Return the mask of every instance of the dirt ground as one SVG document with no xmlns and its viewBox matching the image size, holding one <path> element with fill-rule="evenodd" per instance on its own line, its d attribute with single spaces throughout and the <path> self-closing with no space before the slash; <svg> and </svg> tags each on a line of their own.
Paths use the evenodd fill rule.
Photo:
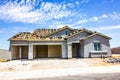
<svg viewBox="0 0 120 80">
<path fill-rule="evenodd" d="M 16 80 L 20 79 L 27 80 L 60 80 L 78 80 L 80 79 L 85 80 L 120 80 L 120 77 L 117 77 L 117 79 L 111 78 L 105 79 L 104 75 L 102 79 L 102 76 L 101 79 L 98 76 L 97 78 L 94 74 L 93 76 L 91 75 L 90 76 L 88 75 L 87 74 L 92 74 L 92 73 L 96 74 L 100 73 L 104 74 L 105 73 L 111 73 L 111 75 L 115 73 L 120 73 L 120 64 L 118 63 L 113 64 L 111 63 L 106 63 L 105 64 L 104 59 L 98 58 L 83 58 L 63 59 L 56 58 L 52 59 L 44 58 L 43 59 L 25 60 L 14 60 L 6 62 L 0 62 L 0 80 Z M 82 76 L 80 76 L 84 74 L 86 74 L 87 75 Z M 117 76 L 119 75 L 115 75 L 113 76 Z M 93 77 L 95 78 L 93 79 L 92 77 Z M 77 75 L 80 74 L 79 76 Z M 59 77 L 62 76 L 64 77 Z M 52 78 L 49 78 L 50 77 Z"/>
<path fill-rule="evenodd" d="M 105 63 L 104 60 L 105 59 L 97 58 L 87 58 L 79 59 L 75 58 L 71 59 L 57 59 L 59 58 L 51 59 L 44 59 L 46 58 L 42 59 L 28 60 L 16 60 L 5 62 L 0 62 L 0 67 L 1 65 L 0 70 L 0 72 L 13 71 L 20 71 L 25 70 L 23 71 L 32 70 L 36 70 L 51 69 L 56 69 L 56 68 L 58 69 L 65 68 L 63 69 L 68 68 L 75 68 L 86 67 L 90 67 L 105 66 L 111 66 L 113 65 L 120 66 L 120 64 Z"/>
</svg>

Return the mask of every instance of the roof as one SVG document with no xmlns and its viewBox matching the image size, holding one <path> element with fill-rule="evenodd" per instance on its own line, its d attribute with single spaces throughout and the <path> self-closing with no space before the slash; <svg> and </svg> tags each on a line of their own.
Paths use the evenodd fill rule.
<svg viewBox="0 0 120 80">
<path fill-rule="evenodd" d="M 91 34 L 93 32 L 88 30 L 84 28 L 79 30 L 74 30 L 73 32 L 68 35 L 68 39 L 69 38 L 81 33 L 86 32 Z"/>
<path fill-rule="evenodd" d="M 21 40 L 19 39 L 24 40 L 32 38 L 31 37 L 31 33 L 29 32 L 21 32 L 15 35 L 8 39 L 11 40 Z"/>
<path fill-rule="evenodd" d="M 98 35 L 108 39 L 112 39 L 112 38 L 100 33 L 96 32 L 94 32 L 94 33 L 82 39 L 82 40 L 86 40 L 96 35 Z"/>
<path fill-rule="evenodd" d="M 69 30 L 73 31 L 75 30 L 67 26 L 62 27 L 64 28 L 54 29 L 37 29 L 32 32 L 34 33 L 26 32 L 21 32 L 15 35 L 8 39 L 11 40 L 20 40 L 33 41 L 39 41 L 37 40 L 41 41 L 39 40 L 44 41 L 49 41 L 54 40 L 55 41 L 60 40 L 64 40 L 64 38 L 62 37 L 51 37 L 50 35 L 54 34 L 61 31 L 65 29 L 69 29 Z"/>
<path fill-rule="evenodd" d="M 55 31 L 52 33 L 51 33 L 48 35 L 46 36 L 49 36 L 56 33 L 65 29 L 70 29 L 68 30 L 74 31 L 76 29 L 73 29 L 67 26 L 62 27 L 64 28 L 60 28 Z"/>
<path fill-rule="evenodd" d="M 37 29 L 32 32 L 34 33 L 26 32 L 21 32 L 15 35 L 8 39 L 11 41 L 15 40 L 15 41 L 19 40 L 24 41 L 62 41 L 66 40 L 66 37 L 58 36 L 54 36 L 54 37 L 50 35 L 56 34 L 56 33 L 66 29 L 68 29 L 72 32 L 69 34 L 68 34 L 67 38 L 69 38 L 74 37 L 74 36 L 84 32 L 90 33 L 88 34 L 90 35 L 86 37 L 82 40 L 90 39 L 89 38 L 96 35 L 99 35 L 109 39 L 111 39 L 111 38 L 107 36 L 100 33 L 96 32 L 93 33 L 93 32 L 86 29 L 82 29 L 78 30 L 79 29 L 73 29 L 67 26 L 62 27 L 64 28 L 52 29 Z"/>
</svg>

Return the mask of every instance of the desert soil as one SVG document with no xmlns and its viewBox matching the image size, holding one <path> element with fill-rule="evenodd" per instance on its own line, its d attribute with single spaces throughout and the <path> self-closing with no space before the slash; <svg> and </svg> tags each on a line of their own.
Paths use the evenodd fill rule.
<svg viewBox="0 0 120 80">
<path fill-rule="evenodd" d="M 59 80 L 63 80 L 63 78 L 67 78 L 70 75 L 72 76 L 69 77 L 75 77 L 73 76 L 71 75 L 76 75 L 75 76 L 79 74 L 83 75 L 84 74 L 91 74 L 95 73 L 93 74 L 104 73 L 120 73 L 120 64 L 115 64 L 107 63 L 103 62 L 103 59 L 97 58 L 93 58 L 77 59 L 76 58 L 70 59 L 61 59 L 55 58 L 57 59 L 43 59 L 27 60 L 16 60 L 5 62 L 0 62 L 0 80 L 6 80 L 23 79 L 28 80 L 30 79 L 35 80 L 33 79 L 39 80 L 39 79 L 41 80 L 41 78 L 45 78 L 45 80 L 48 80 L 47 77 L 51 77 L 51 80 L 55 79 L 54 78 L 54 77 L 65 76 L 61 79 L 57 79 Z M 87 80 L 94 80 L 92 79 L 84 79 Z M 96 78 L 96 80 L 100 80 L 98 79 Z M 74 80 L 77 80 L 77 76 L 76 79 Z M 69 79 L 65 79 L 67 80 Z M 103 80 L 105 80 L 104 78 Z"/>
</svg>

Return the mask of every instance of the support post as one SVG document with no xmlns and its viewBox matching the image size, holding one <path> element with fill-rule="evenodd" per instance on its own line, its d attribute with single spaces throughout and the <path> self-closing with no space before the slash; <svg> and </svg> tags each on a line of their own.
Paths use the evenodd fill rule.
<svg viewBox="0 0 120 80">
<path fill-rule="evenodd" d="M 33 44 L 31 43 L 29 43 L 28 54 L 28 59 L 33 59 Z"/>
<path fill-rule="evenodd" d="M 68 50 L 68 58 L 72 58 L 72 44 L 67 44 Z"/>
<path fill-rule="evenodd" d="M 63 43 L 62 46 L 62 58 L 67 58 L 67 48 L 66 43 Z"/>
</svg>

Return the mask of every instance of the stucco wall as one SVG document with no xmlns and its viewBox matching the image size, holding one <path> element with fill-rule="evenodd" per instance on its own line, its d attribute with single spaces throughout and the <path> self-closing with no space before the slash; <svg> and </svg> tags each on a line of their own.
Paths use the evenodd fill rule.
<svg viewBox="0 0 120 80">
<path fill-rule="evenodd" d="M 85 45 L 84 47 L 84 42 L 81 41 L 80 44 L 80 57 L 82 57 L 83 59 L 84 55 L 84 49 Z"/>
<path fill-rule="evenodd" d="M 52 36 L 60 36 L 65 35 L 65 31 L 68 31 L 68 34 L 72 32 L 72 31 L 68 29 L 65 29 L 61 31 L 51 35 Z"/>
<path fill-rule="evenodd" d="M 61 51 L 62 53 L 61 49 L 61 45 L 48 45 L 48 57 L 61 57 Z"/>
<path fill-rule="evenodd" d="M 81 33 L 80 33 L 72 37 L 67 40 L 68 43 L 74 43 L 78 42 L 79 44 L 79 40 L 89 35 L 89 33 L 85 32 Z"/>
<path fill-rule="evenodd" d="M 111 55 L 111 51 L 110 47 L 109 40 L 105 38 L 98 35 L 97 35 L 95 36 L 94 36 L 87 40 L 85 40 L 84 45 L 84 57 L 89 57 L 89 55 L 90 51 L 94 51 L 94 42 L 100 42 L 101 43 L 102 51 L 107 51 L 109 53 L 107 55 L 111 56 L 109 55 Z"/>
<path fill-rule="evenodd" d="M 10 45 L 28 45 L 28 42 L 26 41 L 10 41 Z"/>
</svg>

